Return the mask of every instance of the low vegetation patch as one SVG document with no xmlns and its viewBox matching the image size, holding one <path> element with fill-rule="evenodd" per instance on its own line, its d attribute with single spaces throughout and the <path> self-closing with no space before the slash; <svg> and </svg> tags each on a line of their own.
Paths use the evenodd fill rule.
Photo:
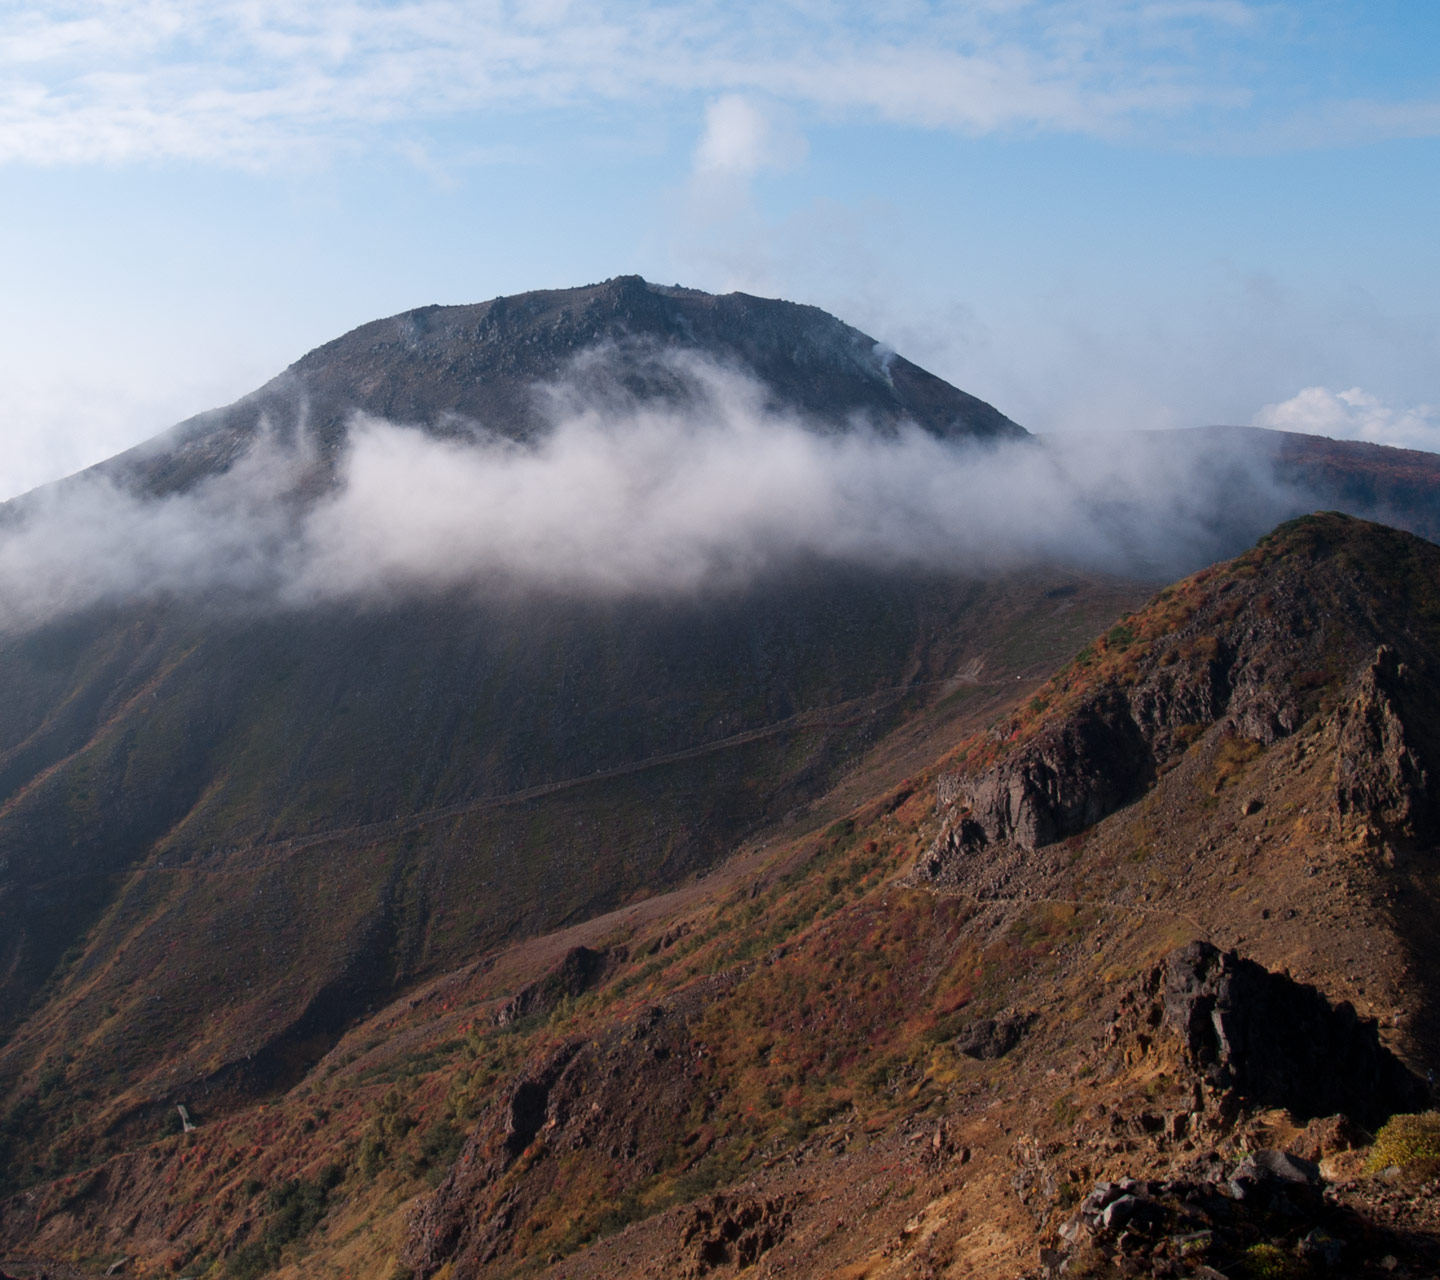
<svg viewBox="0 0 1440 1280">
<path fill-rule="evenodd" d="M 307 1236 L 324 1217 L 330 1192 L 343 1180 L 343 1168 L 331 1164 L 314 1180 L 291 1179 L 273 1189 L 267 1197 L 268 1218 L 261 1238 L 243 1246 L 230 1257 L 226 1270 L 232 1280 L 254 1280 L 278 1266 L 284 1247 Z"/>
<path fill-rule="evenodd" d="M 1365 1166 L 1365 1173 L 1374 1174 L 1393 1166 L 1425 1176 L 1440 1172 L 1440 1112 L 1394 1115 L 1379 1131 Z"/>
</svg>

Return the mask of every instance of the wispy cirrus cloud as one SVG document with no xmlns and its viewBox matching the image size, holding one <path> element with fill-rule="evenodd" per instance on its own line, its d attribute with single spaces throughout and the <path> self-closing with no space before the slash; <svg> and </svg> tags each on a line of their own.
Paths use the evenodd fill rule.
<svg viewBox="0 0 1440 1280">
<path fill-rule="evenodd" d="M 648 101 L 682 95 L 756 94 L 815 110 L 972 133 L 1012 128 L 1108 133 L 1157 116 L 1245 104 L 1247 89 L 1215 75 L 1207 43 L 1254 27 L 1257 10 L 1240 0 L 1088 0 L 993 0 L 944 4 L 726 4 L 713 0 L 631 6 L 612 0 L 509 0 L 477 5 L 456 0 L 401 0 L 387 5 L 350 0 L 255 0 L 239 5 L 210 0 L 73 0 L 69 5 L 0 9 L 0 161 L 54 165 L 176 159 L 253 166 L 371 138 L 377 126 L 414 126 L 478 112 Z"/>
</svg>

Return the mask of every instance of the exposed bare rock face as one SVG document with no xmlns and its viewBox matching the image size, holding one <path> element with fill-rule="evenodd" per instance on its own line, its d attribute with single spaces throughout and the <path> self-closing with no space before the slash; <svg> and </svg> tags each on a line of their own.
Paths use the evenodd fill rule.
<svg viewBox="0 0 1440 1280">
<path fill-rule="evenodd" d="M 1372 822 L 1388 839 L 1403 844 L 1432 842 L 1437 828 L 1437 806 L 1432 769 L 1424 762 L 1437 760 L 1433 749 L 1434 689 L 1388 646 L 1380 646 L 1368 668 L 1358 678 L 1353 696 L 1345 708 L 1336 765 L 1337 785 L 1336 801 L 1341 814 L 1354 814 Z"/>
<path fill-rule="evenodd" d="M 679 1255 L 670 1261 L 675 1276 L 696 1280 L 725 1266 L 743 1270 L 753 1266 L 783 1239 L 792 1221 L 791 1206 L 788 1198 L 715 1194 L 694 1207 L 682 1231 Z"/>
<path fill-rule="evenodd" d="M 938 790 L 940 801 L 962 812 L 953 840 L 958 847 L 972 847 L 1007 840 L 1033 850 L 1095 823 L 1133 797 L 1153 778 L 1155 762 L 1150 744 L 1136 722 L 1133 708 L 1120 696 L 1104 696 L 1061 723 L 1020 757 L 975 779 L 952 776 L 943 780 Z"/>
<path fill-rule="evenodd" d="M 1162 998 L 1166 1022 L 1181 1035 L 1188 1061 L 1216 1091 L 1234 1090 L 1247 1105 L 1283 1107 L 1299 1120 L 1343 1114 L 1373 1129 L 1394 1113 L 1422 1107 L 1428 1095 L 1426 1085 L 1380 1044 L 1376 1022 L 1360 1018 L 1348 1002 L 1333 1005 L 1317 990 L 1232 953 L 1223 953 L 1209 943 L 1193 942 L 1167 956 Z"/>
<path fill-rule="evenodd" d="M 939 779 L 936 796 L 947 823 L 926 865 L 931 876 L 941 874 L 948 859 L 1001 842 L 1033 851 L 1081 831 L 1143 794 L 1199 735 L 1217 723 L 1238 742 L 1266 747 L 1293 733 L 1324 700 L 1344 702 L 1345 727 L 1337 769 L 1339 811 L 1372 822 L 1389 836 L 1423 842 L 1436 830 L 1433 778 L 1436 655 L 1406 633 L 1405 617 L 1435 606 L 1404 585 L 1387 597 L 1388 559 L 1434 558 L 1423 544 L 1333 513 L 1284 526 L 1218 575 L 1207 570 L 1162 593 L 1140 614 L 1125 620 L 1044 688 L 1024 714 L 992 731 L 994 763 L 963 764 Z M 1381 618 L 1368 602 L 1372 593 L 1388 607 Z"/>
<path fill-rule="evenodd" d="M 990 1060 L 1002 1057 L 1017 1046 L 1035 1020 L 1035 1015 L 1030 1013 L 1006 1012 L 996 1017 L 981 1019 L 967 1027 L 956 1040 L 955 1047 L 968 1057 L 983 1060 Z"/>
</svg>

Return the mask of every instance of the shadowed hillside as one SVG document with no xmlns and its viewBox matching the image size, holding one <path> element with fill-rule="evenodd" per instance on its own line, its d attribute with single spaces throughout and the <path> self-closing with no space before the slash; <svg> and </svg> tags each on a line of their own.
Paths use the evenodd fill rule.
<svg viewBox="0 0 1440 1280">
<path fill-rule="evenodd" d="M 1433 842 L 1434 676 L 1440 657 L 1440 549 L 1403 534 L 1332 515 L 1289 524 L 1246 555 L 1167 588 L 996 720 L 896 783 L 871 756 L 870 799 L 796 837 L 742 850 L 708 879 L 520 945 L 488 951 L 364 1019 L 298 1084 L 269 1106 L 205 1115 L 194 1133 L 141 1140 L 106 1161 L 98 1134 L 71 1152 L 82 1167 L 0 1207 L 0 1238 L 15 1254 L 66 1253 L 96 1269 L 122 1252 L 188 1274 L 454 1277 L 756 1274 L 996 1276 L 1285 1274 L 1427 1274 L 1440 1256 L 1440 1209 L 1434 1183 L 1364 1172 L 1374 1132 L 1390 1112 L 1425 1106 L 1424 1064 L 1436 1053 Z M 974 801 L 1005 768 L 1038 781 L 1043 769 L 1098 798 L 1086 816 L 1043 838 L 1025 824 L 997 827 Z M 44 1117 L 75 1069 L 60 1053 L 32 1067 L 18 1096 Z M 11 1161 L 39 1152 L 12 1136 Z M 1095 739 L 1086 724 L 1132 724 Z"/>
</svg>

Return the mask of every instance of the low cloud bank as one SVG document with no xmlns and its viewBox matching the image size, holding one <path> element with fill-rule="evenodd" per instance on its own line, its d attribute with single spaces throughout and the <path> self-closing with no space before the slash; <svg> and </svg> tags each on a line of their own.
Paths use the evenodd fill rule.
<svg viewBox="0 0 1440 1280">
<path fill-rule="evenodd" d="M 293 608 L 337 600 L 379 605 L 420 593 L 530 589 L 596 595 L 684 595 L 731 590 L 802 561 L 988 574 L 1039 562 L 1167 577 L 1229 552 L 1299 506 L 1249 443 L 1158 435 L 1020 442 L 999 447 L 943 442 L 915 428 L 885 436 L 858 422 L 830 432 L 768 406 L 763 388 L 737 373 L 688 357 L 672 357 L 670 371 L 685 396 L 660 402 L 613 394 L 587 397 L 570 383 L 547 392 L 554 427 L 536 444 L 520 445 L 478 428 L 469 439 L 440 439 L 418 428 L 357 416 L 334 482 L 314 497 L 315 458 L 263 431 L 242 461 L 186 492 L 158 499 L 138 497 L 109 480 L 84 475 L 0 511 L 0 625 L 14 630 L 93 604 L 137 598 L 202 595 L 256 607 Z"/>
</svg>

